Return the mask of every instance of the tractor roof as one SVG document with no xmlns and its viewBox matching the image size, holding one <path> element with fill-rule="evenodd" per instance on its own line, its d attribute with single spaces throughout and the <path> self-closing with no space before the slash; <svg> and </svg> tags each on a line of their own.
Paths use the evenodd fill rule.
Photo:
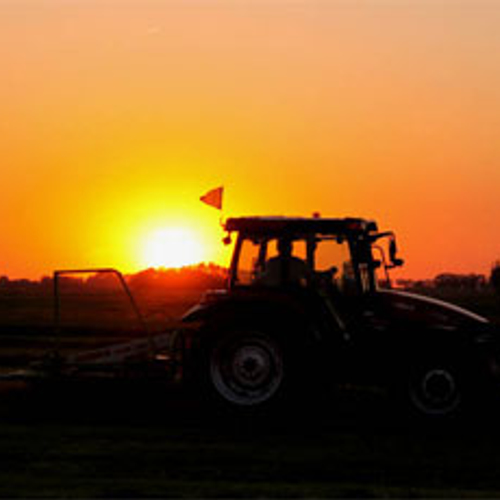
<svg viewBox="0 0 500 500">
<path fill-rule="evenodd" d="M 332 234 L 363 233 L 374 232 L 378 231 L 376 222 L 359 218 L 328 218 L 312 217 L 308 218 L 296 217 L 270 216 L 264 217 L 251 217 L 229 218 L 225 223 L 225 229 L 228 231 L 236 231 L 251 234 L 271 234 L 275 235 L 281 233 L 289 234 L 306 233 Z"/>
</svg>

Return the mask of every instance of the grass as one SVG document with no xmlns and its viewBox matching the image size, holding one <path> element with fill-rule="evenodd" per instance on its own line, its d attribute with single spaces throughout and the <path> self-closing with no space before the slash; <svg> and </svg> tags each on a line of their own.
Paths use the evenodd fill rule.
<svg viewBox="0 0 500 500">
<path fill-rule="evenodd" d="M 115 292 L 93 293 L 95 294 L 76 293 L 63 295 L 61 302 L 61 333 L 58 338 L 58 349 L 64 353 L 73 352 L 83 349 L 91 349 L 117 343 L 135 336 L 143 336 L 144 332 L 138 319 L 124 294 Z M 41 294 L 12 294 L 0 291 L 0 372 L 24 366 L 33 361 L 41 359 L 46 353 L 54 348 L 54 309 L 52 297 Z M 198 289 L 176 294 L 170 293 L 151 295 L 139 294 L 137 298 L 151 333 L 169 331 L 178 325 L 178 318 L 198 301 L 202 292 Z"/>
<path fill-rule="evenodd" d="M 4 422 L 0 427 L 0 496 L 5 497 L 269 497 L 283 498 L 298 497 L 498 497 L 500 493 L 498 435 L 478 432 L 430 434 L 409 432 L 406 428 L 374 426 L 365 421 L 347 425 L 334 421 L 294 421 L 291 414 L 286 425 L 265 426 L 249 422 L 225 424 L 207 421 L 202 415 L 185 414 L 181 417 L 160 419 L 157 413 L 134 421 L 122 416 L 111 422 L 106 418 L 90 416 L 84 412 L 67 418 L 37 419 L 22 423 Z"/>
<path fill-rule="evenodd" d="M 454 426 L 421 428 L 411 425 L 392 413 L 384 402 L 364 399 L 345 399 L 339 408 L 317 407 L 295 408 L 273 418 L 232 418 L 209 414 L 204 407 L 180 393 L 167 393 L 162 386 L 144 388 L 139 385 L 100 385 L 31 390 L 19 388 L 2 395 L 0 413 L 0 497 L 90 498 L 219 497 L 327 498 L 416 497 L 500 497 L 500 436 L 494 419 L 458 423 Z"/>
</svg>

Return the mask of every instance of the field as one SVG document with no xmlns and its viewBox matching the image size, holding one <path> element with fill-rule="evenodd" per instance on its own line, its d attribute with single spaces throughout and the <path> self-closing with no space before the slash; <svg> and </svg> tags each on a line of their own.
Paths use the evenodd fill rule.
<svg viewBox="0 0 500 500">
<path fill-rule="evenodd" d="M 479 419 L 441 428 L 416 426 L 375 395 L 352 392 L 328 404 L 293 409 L 272 419 L 230 419 L 211 415 L 194 399 L 167 389 L 161 385 L 146 387 L 138 383 L 25 388 L 22 384 L 2 384 L 0 397 L 0 497 L 340 497 L 500 497 L 500 435 L 496 421 L 500 415 L 481 415 Z M 3 367 L 18 366 L 39 356 L 52 341 L 50 300 L 24 294 L 0 298 Z M 114 338 L 123 330 L 123 335 L 133 335 L 136 330 L 132 318 L 124 313 L 123 304 L 109 294 L 107 302 L 96 296 L 84 299 L 75 295 L 66 298 L 67 316 L 63 316 L 68 349 L 91 345 Z M 151 328 L 161 330 L 173 327 L 180 313 L 198 299 L 199 291 L 176 295 L 139 298 L 149 318 Z M 454 300 L 498 320 L 498 303 L 494 294 L 454 293 Z M 90 327 L 102 337 L 97 341 L 84 335 Z M 120 330 L 120 321 L 129 328 Z"/>
</svg>

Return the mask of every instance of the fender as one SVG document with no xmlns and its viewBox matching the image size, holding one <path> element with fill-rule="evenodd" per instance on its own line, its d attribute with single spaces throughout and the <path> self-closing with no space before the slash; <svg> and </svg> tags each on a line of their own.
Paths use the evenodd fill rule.
<svg viewBox="0 0 500 500">
<path fill-rule="evenodd" d="M 300 335 L 308 343 L 319 344 L 324 337 L 326 328 L 318 314 L 313 309 L 323 304 L 316 295 L 308 294 L 304 297 L 304 291 L 300 290 L 295 296 L 289 291 L 270 290 L 258 292 L 246 289 L 235 294 L 234 289 L 230 294 L 220 291 L 207 293 L 201 302 L 190 309 L 181 320 L 186 324 L 201 323 L 200 330 L 205 326 L 222 322 L 240 321 L 244 320 L 250 324 L 273 325 L 283 330 L 293 331 L 295 335 Z"/>
<path fill-rule="evenodd" d="M 377 294 L 389 303 L 392 309 L 402 311 L 416 319 L 420 317 L 425 317 L 433 323 L 436 327 L 440 327 L 470 325 L 484 325 L 490 323 L 487 319 L 463 308 L 442 300 L 414 293 L 403 291 L 388 289 L 390 290 L 380 290 Z"/>
<path fill-rule="evenodd" d="M 277 301 L 270 301 L 265 299 L 257 300 L 241 300 L 235 297 L 219 300 L 213 300 L 209 297 L 193 307 L 182 317 L 182 323 L 205 322 L 210 322 L 214 320 L 229 320 L 233 318 L 246 318 L 251 321 L 258 322 L 268 322 L 274 318 L 289 318 L 292 322 L 296 322 L 300 318 L 306 317 L 297 305 L 292 301 L 286 304 Z"/>
</svg>

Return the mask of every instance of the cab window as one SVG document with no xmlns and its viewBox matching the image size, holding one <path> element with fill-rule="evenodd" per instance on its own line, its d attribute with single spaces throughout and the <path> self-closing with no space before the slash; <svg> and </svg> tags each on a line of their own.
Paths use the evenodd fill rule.
<svg viewBox="0 0 500 500">
<path fill-rule="evenodd" d="M 279 238 L 258 238 L 254 239 L 246 238 L 241 243 L 235 282 L 240 285 L 247 285 L 254 284 L 270 286 L 280 286 L 285 279 L 287 284 L 296 283 L 294 284 L 306 285 L 310 271 L 307 265 L 307 245 L 305 240 L 289 240 L 291 252 L 289 262 L 282 267 L 283 262 L 281 259 Z"/>
<path fill-rule="evenodd" d="M 349 244 L 346 238 L 338 237 L 326 237 L 324 238 L 319 238 L 316 243 L 314 258 L 315 262 L 315 271 L 320 278 L 331 280 L 331 284 L 342 293 L 350 293 L 356 289 L 356 278 L 351 258 Z"/>
<path fill-rule="evenodd" d="M 244 239 L 241 244 L 238 262 L 237 271 L 235 278 L 236 283 L 242 285 L 247 285 L 253 283 L 258 275 L 262 272 L 263 262 L 265 260 L 266 242 L 261 240 Z"/>
</svg>

